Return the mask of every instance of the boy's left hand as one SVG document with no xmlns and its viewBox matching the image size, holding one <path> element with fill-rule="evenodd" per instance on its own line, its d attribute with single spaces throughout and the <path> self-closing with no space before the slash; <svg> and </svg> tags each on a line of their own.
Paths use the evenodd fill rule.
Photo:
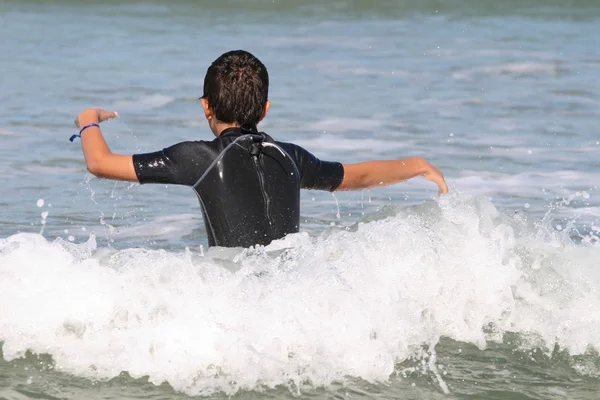
<svg viewBox="0 0 600 400">
<path fill-rule="evenodd" d="M 429 170 L 422 176 L 426 179 L 438 185 L 438 195 L 447 194 L 448 192 L 448 187 L 443 175 L 442 170 L 437 167 L 433 165 L 428 163 L 429 165 Z"/>
</svg>

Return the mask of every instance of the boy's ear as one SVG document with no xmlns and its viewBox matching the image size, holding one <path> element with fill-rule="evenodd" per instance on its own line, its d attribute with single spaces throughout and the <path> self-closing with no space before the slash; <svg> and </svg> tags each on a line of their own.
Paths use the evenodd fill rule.
<svg viewBox="0 0 600 400">
<path fill-rule="evenodd" d="M 213 118 L 214 114 L 214 113 L 208 102 L 205 98 L 200 98 L 201 103 L 207 120 L 211 120 Z"/>
<path fill-rule="evenodd" d="M 263 120 L 266 116 L 270 108 L 270 104 L 271 105 L 269 100 L 267 100 L 265 104 L 264 109 L 262 115 L 259 120 L 259 122 Z"/>
</svg>

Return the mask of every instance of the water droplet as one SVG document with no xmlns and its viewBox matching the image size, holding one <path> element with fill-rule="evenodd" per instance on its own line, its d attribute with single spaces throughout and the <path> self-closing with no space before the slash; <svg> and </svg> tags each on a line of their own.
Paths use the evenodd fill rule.
<svg viewBox="0 0 600 400">
<path fill-rule="evenodd" d="M 527 152 L 528 154 L 532 154 L 532 150 L 528 150 Z"/>
<path fill-rule="evenodd" d="M 42 199 L 38 199 L 37 202 L 37 207 L 41 208 L 41 206 L 42 208 L 44 204 L 44 200 Z"/>
<path fill-rule="evenodd" d="M 41 213 L 41 217 L 44 219 L 46 219 L 49 213 L 48 211 L 45 211 Z"/>
<path fill-rule="evenodd" d="M 69 237 L 68 235 L 68 241 L 69 241 L 71 242 L 75 240 L 74 236 L 70 235 Z"/>
<path fill-rule="evenodd" d="M 563 227 L 561 225 L 557 225 L 556 228 L 558 231 L 562 231 Z"/>
<path fill-rule="evenodd" d="M 529 203 L 525 203 L 524 206 L 526 209 L 530 208 L 530 204 Z"/>
</svg>

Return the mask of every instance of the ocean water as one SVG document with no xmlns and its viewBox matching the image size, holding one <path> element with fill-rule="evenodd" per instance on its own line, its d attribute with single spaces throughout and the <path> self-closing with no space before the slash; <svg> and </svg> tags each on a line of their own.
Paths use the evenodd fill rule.
<svg viewBox="0 0 600 400">
<path fill-rule="evenodd" d="M 119 1 L 98 2 L 7 0 L 0 3 L 0 175 L 0 399 L 183 399 L 187 398 L 446 399 L 600 399 L 600 134 L 596 123 L 600 120 L 600 3 L 594 0 L 334 1 Z M 272 108 L 261 128 L 278 139 L 299 143 L 323 159 L 349 162 L 422 156 L 442 168 L 452 192 L 440 198 L 431 183 L 419 179 L 389 187 L 350 193 L 302 192 L 302 231 L 260 249 L 206 249 L 206 236 L 197 200 L 188 187 L 114 183 L 87 175 L 79 142 L 70 143 L 74 118 L 84 107 L 99 106 L 119 111 L 121 117 L 102 128 L 113 151 L 123 153 L 154 151 L 180 141 L 212 138 L 198 101 L 206 68 L 220 53 L 240 48 L 254 52 L 270 69 Z"/>
</svg>

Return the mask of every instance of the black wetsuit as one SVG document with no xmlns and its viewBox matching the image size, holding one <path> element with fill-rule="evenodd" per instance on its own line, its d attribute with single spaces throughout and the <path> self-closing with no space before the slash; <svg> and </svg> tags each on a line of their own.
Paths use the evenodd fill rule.
<svg viewBox="0 0 600 400">
<path fill-rule="evenodd" d="M 192 141 L 180 143 L 158 152 L 134 155 L 133 160 L 139 183 L 164 183 L 191 186 L 199 198 L 208 236 L 209 246 L 248 247 L 258 244 L 265 245 L 290 233 L 298 232 L 300 215 L 300 188 L 327 190 L 333 191 L 341 184 L 344 173 L 341 163 L 321 161 L 301 147 L 290 143 L 276 142 L 268 135 L 238 128 L 229 128 L 213 141 Z"/>
</svg>

